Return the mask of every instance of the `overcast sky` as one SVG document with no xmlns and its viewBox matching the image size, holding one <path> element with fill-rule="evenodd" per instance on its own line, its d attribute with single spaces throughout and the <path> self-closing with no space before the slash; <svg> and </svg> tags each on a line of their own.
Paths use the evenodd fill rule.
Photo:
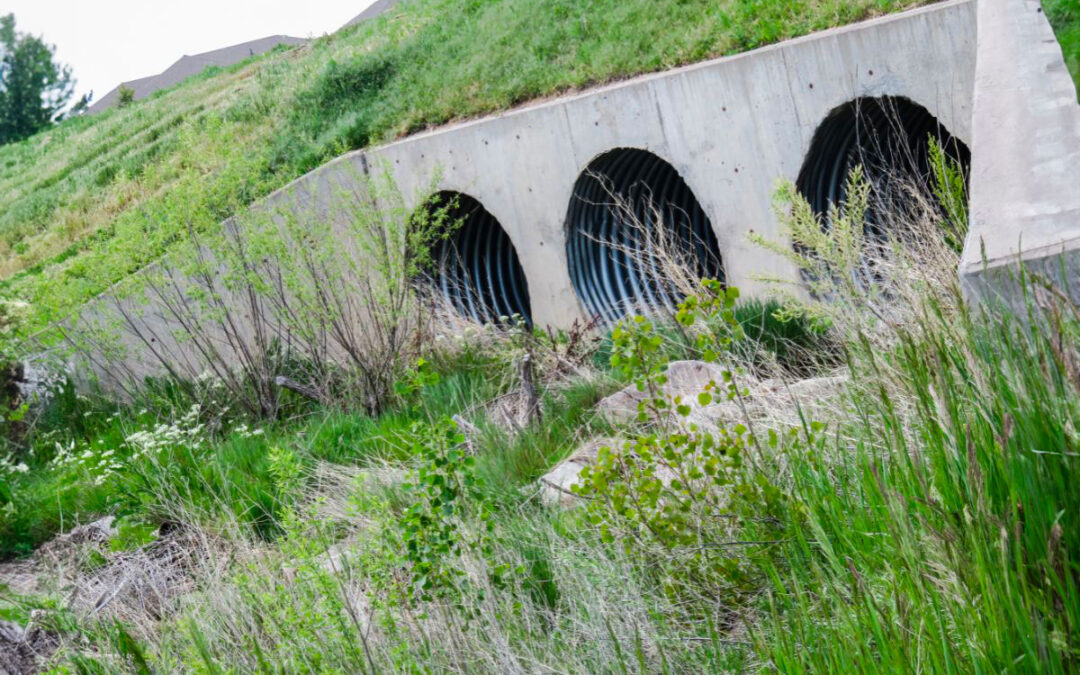
<svg viewBox="0 0 1080 675">
<path fill-rule="evenodd" d="M 184 54 L 195 54 L 275 34 L 313 37 L 334 31 L 367 7 L 374 0 L 180 0 L 0 0 L 0 15 L 15 13 L 17 30 L 43 36 L 46 42 L 55 45 L 58 60 L 71 65 L 77 81 L 77 96 L 93 89 L 96 100 L 121 82 L 159 73 Z"/>
</svg>

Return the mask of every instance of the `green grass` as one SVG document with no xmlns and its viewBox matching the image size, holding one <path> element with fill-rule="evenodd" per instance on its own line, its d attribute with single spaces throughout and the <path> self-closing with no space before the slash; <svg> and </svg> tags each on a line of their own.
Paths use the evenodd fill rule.
<svg viewBox="0 0 1080 675">
<path fill-rule="evenodd" d="M 781 455 L 754 455 L 755 470 L 784 493 L 783 523 L 753 517 L 756 496 L 736 492 L 731 514 L 740 514 L 738 526 L 720 525 L 724 543 L 742 543 L 733 554 L 746 571 L 738 591 L 672 580 L 688 569 L 679 549 L 657 556 L 657 550 L 604 543 L 581 513 L 539 509 L 532 482 L 587 437 L 610 433 L 590 412 L 607 385 L 579 382 L 546 397 L 543 421 L 512 437 L 484 421 L 477 405 L 505 392 L 514 375 L 510 360 L 488 348 L 437 361 L 442 376 L 417 402 L 374 418 L 329 411 L 268 427 L 256 438 L 236 430 L 211 434 L 209 445 L 173 452 L 155 465 L 134 464 L 99 490 L 85 473 L 54 472 L 40 466 L 14 483 L 18 507 L 0 535 L 5 555 L 23 551 L 57 527 L 58 502 L 67 514 L 120 513 L 132 523 L 155 523 L 182 513 L 219 532 L 239 525 L 238 552 L 252 540 L 264 542 L 256 569 L 238 562 L 216 591 L 238 594 L 223 605 L 207 595 L 137 639 L 145 656 L 164 671 L 251 669 L 264 658 L 293 670 L 368 669 L 355 625 L 339 621 L 340 581 L 319 571 L 319 555 L 342 531 L 292 510 L 296 496 L 283 494 L 273 466 L 274 447 L 287 447 L 309 468 L 316 463 L 409 462 L 413 423 L 471 409 L 481 429 L 474 437 L 476 470 L 493 509 L 493 556 L 514 564 L 509 584 L 488 587 L 477 622 L 452 627 L 453 640 L 427 641 L 397 621 L 404 605 L 377 605 L 380 630 L 372 648 L 378 669 L 500 671 L 509 663 L 587 672 L 728 672 L 753 666 L 785 672 L 1074 672 L 1080 654 L 1080 494 L 1072 487 L 1080 464 L 1080 311 L 1068 304 L 1040 317 L 986 316 L 946 297 L 929 299 L 886 347 L 874 336 L 855 334 L 841 346 L 851 372 L 850 413 L 807 442 L 783 442 Z M 61 414 L 87 444 L 112 443 L 153 422 L 152 414 L 106 408 L 83 417 Z M 368 500 L 364 518 L 394 521 L 408 493 Z M 67 627 L 103 647 L 115 639 L 113 625 L 82 622 Z M 360 579 L 382 570 L 376 541 L 361 545 Z M 25 598 L 1 610 L 18 617 L 53 598 Z M 765 343 L 796 330 L 779 325 L 756 337 Z M 761 316 L 762 304 L 739 309 L 743 320 Z M 764 545 L 762 529 L 782 534 Z M 45 439 L 39 439 L 40 462 L 46 461 Z M 450 602 L 475 603 L 468 594 Z"/>
<path fill-rule="evenodd" d="M 296 49 L 275 51 L 229 69 L 199 77 L 131 106 L 71 120 L 21 143 L 0 149 L 0 293 L 32 303 L 35 313 L 31 331 L 68 315 L 84 301 L 162 255 L 183 238 L 188 226 L 207 231 L 248 204 L 322 162 L 345 151 L 451 121 L 503 109 L 540 96 L 739 51 L 821 29 L 920 4 L 924 0 L 818 0 L 793 3 L 779 0 L 521 1 L 413 0 L 372 21 Z"/>
<path fill-rule="evenodd" d="M 198 448 L 185 444 L 168 448 L 159 457 L 132 460 L 132 446 L 125 440 L 135 432 L 174 422 L 192 403 L 175 389 L 157 387 L 133 405 L 119 406 L 101 397 L 77 397 L 70 386 L 46 407 L 19 455 L 31 471 L 6 477 L 0 488 L 0 560 L 30 553 L 35 547 L 77 524 L 108 514 L 154 524 L 185 516 L 207 525 L 229 520 L 251 527 L 262 538 L 276 537 L 282 508 L 269 457 L 274 447 L 293 449 L 309 470 L 319 460 L 347 466 L 409 461 L 417 423 L 462 414 L 483 420 L 482 405 L 501 395 L 513 382 L 513 369 L 498 356 L 468 350 L 436 365 L 439 380 L 422 391 L 414 405 L 401 405 L 375 418 L 359 412 L 318 410 L 258 426 L 259 434 L 252 436 L 241 416 L 215 413 L 223 404 L 207 403 L 199 419 L 217 428 Z M 560 454 L 570 450 L 577 437 L 565 434 L 565 429 L 578 427 L 597 398 L 597 385 L 582 384 L 548 400 L 551 417 L 543 427 L 528 430 L 513 440 L 486 422 L 480 440 L 483 471 L 494 487 L 513 488 L 535 478 Z M 73 447 L 76 458 L 89 450 L 99 454 L 111 449 L 125 467 L 98 483 L 97 458 L 55 465 L 58 446 Z"/>
<path fill-rule="evenodd" d="M 956 317 L 930 302 L 919 324 L 906 331 L 894 353 L 878 353 L 855 346 L 855 364 L 869 381 L 874 371 L 891 376 L 917 409 L 914 419 L 904 419 L 892 394 L 883 389 L 856 396 L 851 442 L 835 449 L 845 454 L 843 461 L 823 465 L 819 457 L 798 457 L 793 460 L 794 492 L 807 509 L 806 522 L 777 556 L 780 564 L 770 570 L 769 613 L 757 641 L 762 654 L 782 672 L 904 672 L 916 665 L 928 672 L 1075 672 L 1080 654 L 1080 499 L 1074 485 L 1080 462 L 1074 428 L 1080 412 L 1074 360 L 1080 343 L 1075 314 L 1058 325 L 1007 317 L 988 320 L 966 313 Z"/>
<path fill-rule="evenodd" d="M 1080 4 L 1075 0 L 1045 0 L 1042 4 L 1047 17 L 1054 29 L 1062 50 L 1066 64 L 1073 76 L 1074 81 L 1080 91 Z"/>
</svg>

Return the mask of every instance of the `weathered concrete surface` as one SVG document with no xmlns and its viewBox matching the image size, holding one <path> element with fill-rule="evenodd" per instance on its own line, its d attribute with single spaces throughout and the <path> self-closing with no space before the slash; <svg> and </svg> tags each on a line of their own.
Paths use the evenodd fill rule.
<svg viewBox="0 0 1080 675">
<path fill-rule="evenodd" d="M 960 276 L 968 296 L 984 300 L 1002 300 L 1017 308 L 1022 301 L 1020 285 L 1013 279 L 1022 259 L 1025 267 L 1058 283 L 1075 299 L 1080 299 L 1080 107 L 1075 86 L 1066 68 L 1058 42 L 1037 0 L 980 0 L 978 10 L 979 41 L 973 100 L 973 152 L 970 182 L 970 226 L 960 266 Z"/>
</svg>

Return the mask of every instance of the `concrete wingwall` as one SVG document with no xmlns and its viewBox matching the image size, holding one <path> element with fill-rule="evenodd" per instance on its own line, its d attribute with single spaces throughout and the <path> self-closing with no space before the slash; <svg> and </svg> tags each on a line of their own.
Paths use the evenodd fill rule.
<svg viewBox="0 0 1080 675">
<path fill-rule="evenodd" d="M 380 147 L 349 153 L 309 173 L 257 204 L 256 209 L 288 209 L 300 214 L 307 207 L 328 204 L 332 195 L 348 192 L 364 176 L 388 170 L 412 207 L 418 207 L 431 188 L 462 193 L 478 201 L 509 236 L 527 282 L 534 324 L 564 328 L 587 315 L 572 283 L 567 250 L 567 214 L 578 179 L 593 159 L 618 147 L 644 149 L 670 164 L 693 193 L 712 226 L 727 281 L 751 296 L 765 291 L 764 277 L 798 281 L 798 273 L 786 260 L 748 241 L 751 231 L 778 241 L 783 235 L 772 204 L 778 179 L 796 181 L 820 124 L 836 109 L 861 98 L 900 97 L 921 106 L 956 138 L 971 145 L 972 93 L 976 67 L 976 1 L 954 0 L 804 37 L 746 53 L 636 78 L 423 133 Z M 100 316 L 109 312 L 101 300 L 83 314 Z M 309 217 L 341 217 L 314 209 Z"/>
<path fill-rule="evenodd" d="M 1024 288 L 1017 274 L 1020 265 L 1050 281 L 1076 301 L 1080 301 L 1080 110 L 1076 89 L 1063 60 L 1061 49 L 1038 0 L 981 0 L 978 9 L 979 41 L 973 107 L 973 140 L 976 145 L 970 176 L 970 226 L 960 266 L 960 277 L 968 297 L 1005 304 L 1023 312 Z"/>
</svg>

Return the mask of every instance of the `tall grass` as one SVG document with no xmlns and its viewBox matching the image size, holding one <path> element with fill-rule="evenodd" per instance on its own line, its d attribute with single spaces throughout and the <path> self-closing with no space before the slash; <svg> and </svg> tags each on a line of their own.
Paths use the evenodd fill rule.
<svg viewBox="0 0 1080 675">
<path fill-rule="evenodd" d="M 830 419 L 813 443 L 782 444 L 784 455 L 754 461 L 792 506 L 780 541 L 759 542 L 752 517 L 726 531 L 751 567 L 740 593 L 694 593 L 686 583 L 673 593 L 669 575 L 686 564 L 605 543 L 579 511 L 553 512 L 539 508 L 527 482 L 575 442 L 571 436 L 587 422 L 582 413 L 597 394 L 587 389 L 547 405 L 543 423 L 508 441 L 496 433 L 480 435 L 477 459 L 497 498 L 493 556 L 515 569 L 505 587 L 483 582 L 484 560 L 467 557 L 460 562 L 485 593 L 471 611 L 466 597 L 420 605 L 404 604 L 375 590 L 392 571 L 376 552 L 381 541 L 372 523 L 393 521 L 405 505 L 396 497 L 362 496 L 348 535 L 301 511 L 290 517 L 273 547 L 253 543 L 236 524 L 228 576 L 203 579 L 202 591 L 177 600 L 176 613 L 163 622 L 130 623 L 149 662 L 165 672 L 242 670 L 392 672 L 417 669 L 450 672 L 729 672 L 732 668 L 789 672 L 1074 672 L 1078 659 L 1080 497 L 1071 487 L 1080 457 L 1076 426 L 1080 396 L 1080 311 L 1069 303 L 1042 295 L 1029 317 L 971 307 L 954 296 L 925 298 L 891 334 L 854 335 L 843 344 L 851 374 L 846 415 Z M 329 568 L 321 551 L 337 544 L 345 567 Z M 107 631 L 88 624 L 85 635 L 109 645 Z"/>
<path fill-rule="evenodd" d="M 783 672 L 983 671 L 1070 672 L 1076 669 L 1080 642 L 1080 551 L 1078 547 L 1080 500 L 1072 484 L 1080 463 L 1075 432 L 1078 399 L 1076 360 L 1080 355 L 1075 307 L 1057 307 L 1068 316 L 1046 317 L 983 316 L 978 310 L 947 311 L 931 299 L 921 308 L 915 324 L 898 331 L 896 349 L 885 354 L 865 347 L 870 343 L 851 343 L 853 376 L 865 386 L 852 398 L 853 414 L 836 436 L 849 439 L 828 449 L 831 461 L 812 456 L 791 457 L 794 492 L 806 507 L 807 522 L 770 572 L 769 613 L 756 636 L 758 650 Z"/>
</svg>

